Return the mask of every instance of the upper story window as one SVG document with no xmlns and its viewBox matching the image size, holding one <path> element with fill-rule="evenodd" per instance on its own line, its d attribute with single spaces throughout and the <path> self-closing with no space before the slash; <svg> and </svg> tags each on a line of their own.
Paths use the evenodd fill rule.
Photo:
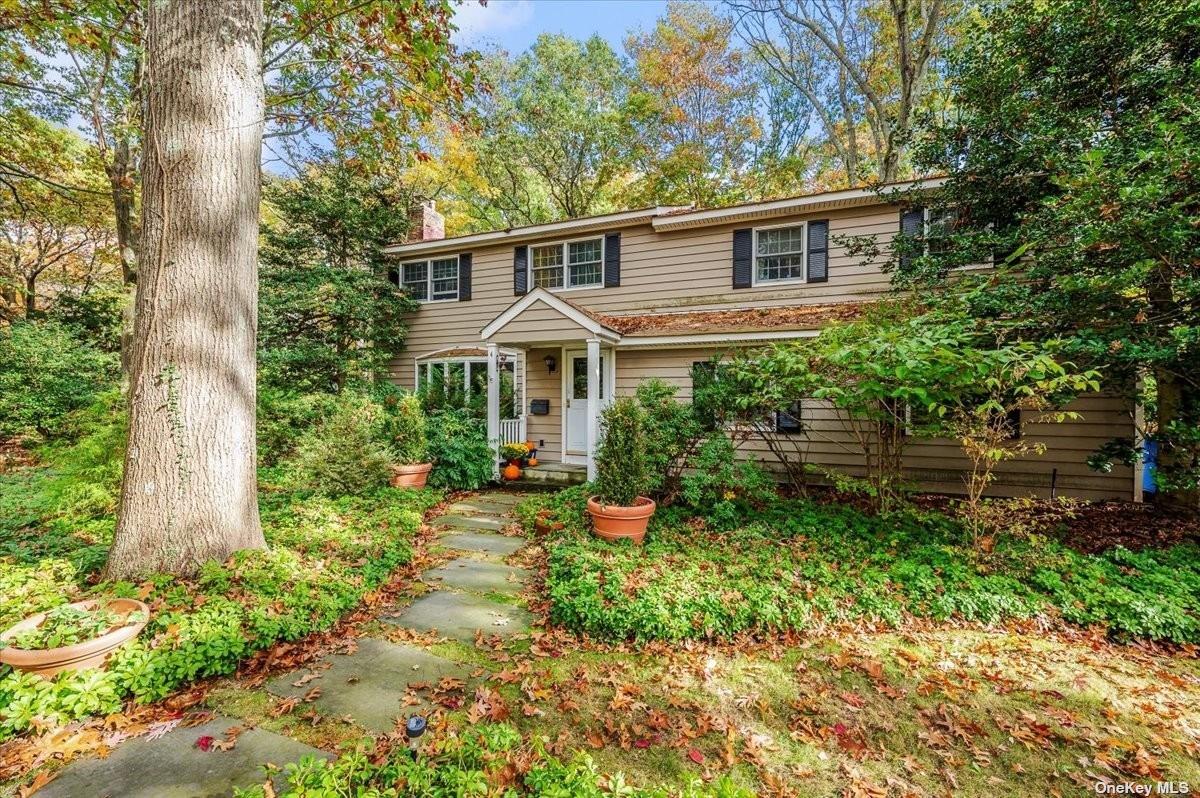
<svg viewBox="0 0 1200 798">
<path fill-rule="evenodd" d="M 602 285 L 603 237 L 558 243 L 530 247 L 530 262 L 531 282 L 533 286 L 549 289 L 598 287 Z"/>
<path fill-rule="evenodd" d="M 805 224 L 761 229 L 755 230 L 755 284 L 793 281 L 802 283 L 805 279 Z"/>
<path fill-rule="evenodd" d="M 450 257 L 423 261 L 407 262 L 400 265 L 399 284 L 412 298 L 423 302 L 434 301 L 457 300 L 459 296 L 459 258 Z"/>
</svg>

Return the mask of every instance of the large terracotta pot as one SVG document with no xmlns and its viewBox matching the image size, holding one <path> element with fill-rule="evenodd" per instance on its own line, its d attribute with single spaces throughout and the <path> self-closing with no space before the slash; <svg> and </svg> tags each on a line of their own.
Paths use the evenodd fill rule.
<svg viewBox="0 0 1200 798">
<path fill-rule="evenodd" d="M 392 473 L 390 484 L 394 487 L 407 487 L 420 488 L 426 485 L 428 475 L 432 468 L 432 463 L 421 463 L 423 464 L 395 465 L 391 467 Z"/>
<path fill-rule="evenodd" d="M 102 667 L 110 654 L 125 643 L 136 637 L 145 626 L 146 620 L 121 627 L 92 640 L 70 646 L 50 649 L 31 650 L 8 647 L 0 648 L 0 661 L 16 669 L 30 672 L 49 678 L 63 671 Z M 107 603 L 107 607 L 118 614 L 125 615 L 137 611 L 144 613 L 148 620 L 149 610 L 144 603 L 131 599 L 115 599 Z M 13 635 L 36 628 L 45 618 L 45 613 L 37 613 L 14 625 L 0 634 L 0 640 L 6 640 Z M 98 607 L 100 602 L 92 600 L 73 603 L 71 606 L 91 611 Z"/>
<path fill-rule="evenodd" d="M 638 497 L 636 504 L 632 507 L 601 503 L 596 496 L 588 498 L 587 509 L 593 520 L 593 529 L 598 536 L 607 541 L 615 541 L 628 538 L 639 544 L 643 542 L 649 519 L 656 511 L 656 502 L 646 497 Z"/>
</svg>

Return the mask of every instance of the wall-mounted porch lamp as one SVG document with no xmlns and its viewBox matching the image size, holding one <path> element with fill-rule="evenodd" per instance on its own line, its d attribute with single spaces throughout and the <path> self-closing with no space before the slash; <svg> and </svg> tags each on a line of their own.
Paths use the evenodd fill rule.
<svg viewBox="0 0 1200 798">
<path fill-rule="evenodd" d="M 545 355 L 544 362 L 548 370 L 548 373 L 552 374 L 555 373 L 557 363 L 556 358 L 552 355 Z"/>
</svg>

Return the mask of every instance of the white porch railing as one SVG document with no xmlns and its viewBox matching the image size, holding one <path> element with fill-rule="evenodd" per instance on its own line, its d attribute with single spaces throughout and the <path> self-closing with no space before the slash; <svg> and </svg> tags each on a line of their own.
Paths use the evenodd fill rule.
<svg viewBox="0 0 1200 798">
<path fill-rule="evenodd" d="M 499 424 L 499 436 L 497 442 L 497 450 L 506 443 L 522 442 L 526 442 L 526 417 L 523 415 L 513 419 L 500 419 Z"/>
</svg>

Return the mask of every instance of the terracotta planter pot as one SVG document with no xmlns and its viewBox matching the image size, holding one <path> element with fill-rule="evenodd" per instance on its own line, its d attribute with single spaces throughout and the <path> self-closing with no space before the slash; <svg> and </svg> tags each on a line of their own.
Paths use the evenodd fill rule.
<svg viewBox="0 0 1200 798">
<path fill-rule="evenodd" d="M 551 521 L 549 514 L 540 514 L 535 518 L 534 525 L 534 533 L 538 536 L 545 536 L 553 532 L 562 530 L 566 526 L 561 522 L 555 521 Z"/>
<path fill-rule="evenodd" d="M 510 481 L 520 478 L 521 474 L 521 468 L 514 462 L 509 462 L 504 468 L 502 472 L 503 478 Z"/>
<path fill-rule="evenodd" d="M 593 520 L 593 528 L 598 537 L 608 541 L 615 541 L 628 538 L 640 545 L 643 541 L 649 520 L 656 510 L 656 502 L 646 497 L 638 497 L 636 505 L 630 507 L 601 503 L 596 496 L 588 498 L 587 509 Z"/>
<path fill-rule="evenodd" d="M 7 647 L 0 649 L 0 661 L 16 669 L 30 672 L 49 678 L 63 671 L 103 667 L 109 654 L 138 635 L 147 622 L 142 622 L 121 627 L 94 639 L 70 646 L 50 649 L 30 650 Z M 107 607 L 118 614 L 125 615 L 137 611 L 144 613 L 148 620 L 149 610 L 144 603 L 130 599 L 115 599 L 107 603 Z M 45 620 L 45 613 L 37 613 L 14 625 L 0 634 L 0 640 L 6 640 L 14 635 L 35 628 Z M 72 603 L 71 606 L 87 610 L 95 609 L 100 603 L 95 600 Z"/>
<path fill-rule="evenodd" d="M 394 487 L 405 487 L 420 488 L 425 486 L 432 467 L 432 463 L 421 463 L 423 464 L 395 465 L 391 467 L 392 473 L 390 484 Z"/>
</svg>

